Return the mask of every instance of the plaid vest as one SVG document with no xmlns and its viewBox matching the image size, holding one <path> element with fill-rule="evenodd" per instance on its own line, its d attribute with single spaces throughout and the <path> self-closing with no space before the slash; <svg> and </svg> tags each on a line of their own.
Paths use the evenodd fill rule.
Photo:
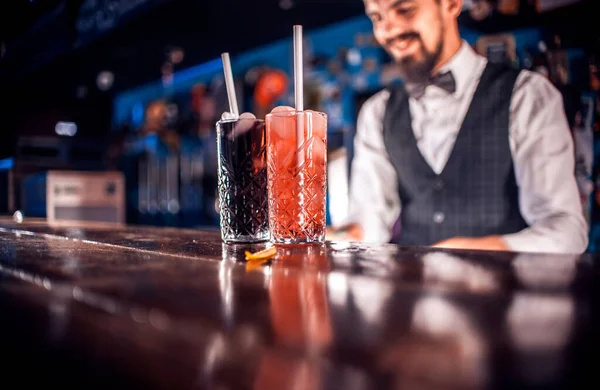
<svg viewBox="0 0 600 390">
<path fill-rule="evenodd" d="M 393 88 L 384 114 L 383 132 L 384 140 L 389 157 L 398 175 L 399 193 L 402 205 L 399 237 L 394 238 L 397 243 L 409 245 L 431 245 L 441 240 L 457 236 L 479 237 L 488 235 L 514 233 L 528 227 L 519 210 L 518 193 L 509 141 L 509 122 L 512 93 L 519 71 L 506 66 L 488 63 L 483 73 L 444 170 L 438 175 L 430 167 L 418 149 L 411 123 L 408 95 L 402 84 Z"/>
</svg>

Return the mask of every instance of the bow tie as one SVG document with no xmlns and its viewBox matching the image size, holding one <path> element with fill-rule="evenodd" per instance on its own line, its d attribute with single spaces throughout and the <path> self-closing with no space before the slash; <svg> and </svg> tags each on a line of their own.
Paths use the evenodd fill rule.
<svg viewBox="0 0 600 390">
<path fill-rule="evenodd" d="M 427 82 L 414 85 L 406 89 L 409 91 L 410 95 L 418 99 L 422 97 L 425 92 L 425 88 L 429 85 L 434 85 L 450 93 L 454 93 L 456 90 L 456 84 L 455 79 L 451 71 L 448 71 L 443 73 L 439 73 L 429 79 Z"/>
</svg>

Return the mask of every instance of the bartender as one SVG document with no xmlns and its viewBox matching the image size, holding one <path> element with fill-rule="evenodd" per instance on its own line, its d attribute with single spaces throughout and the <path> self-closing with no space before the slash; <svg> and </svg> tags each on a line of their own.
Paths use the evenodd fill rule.
<svg viewBox="0 0 600 390">
<path fill-rule="evenodd" d="M 488 62 L 460 38 L 457 20 L 462 8 L 462 0 L 364 0 L 366 12 L 372 22 L 375 37 L 394 59 L 403 75 L 404 84 L 378 92 L 364 104 L 358 118 L 354 160 L 352 165 L 350 199 L 350 223 L 345 230 L 347 238 L 373 242 L 395 242 L 400 244 L 469 249 L 535 252 L 580 253 L 587 248 L 587 224 L 584 218 L 574 174 L 574 148 L 559 91 L 541 75 Z"/>
</svg>

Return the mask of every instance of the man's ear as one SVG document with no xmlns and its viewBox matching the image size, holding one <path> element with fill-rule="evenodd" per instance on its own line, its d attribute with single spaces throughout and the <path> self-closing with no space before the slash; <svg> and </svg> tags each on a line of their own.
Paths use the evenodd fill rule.
<svg viewBox="0 0 600 390">
<path fill-rule="evenodd" d="M 454 17 L 458 17 L 461 13 L 463 8 L 463 0 L 440 0 L 442 1 L 442 5 L 448 13 L 449 14 Z"/>
</svg>

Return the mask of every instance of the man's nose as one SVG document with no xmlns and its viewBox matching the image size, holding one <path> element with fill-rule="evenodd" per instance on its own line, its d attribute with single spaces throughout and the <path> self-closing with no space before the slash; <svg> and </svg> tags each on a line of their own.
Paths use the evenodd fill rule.
<svg viewBox="0 0 600 390">
<path fill-rule="evenodd" d="M 399 21 L 393 18 L 387 17 L 382 20 L 381 37 L 387 41 L 395 38 L 399 35 L 404 33 L 409 30 L 407 24 Z"/>
</svg>

